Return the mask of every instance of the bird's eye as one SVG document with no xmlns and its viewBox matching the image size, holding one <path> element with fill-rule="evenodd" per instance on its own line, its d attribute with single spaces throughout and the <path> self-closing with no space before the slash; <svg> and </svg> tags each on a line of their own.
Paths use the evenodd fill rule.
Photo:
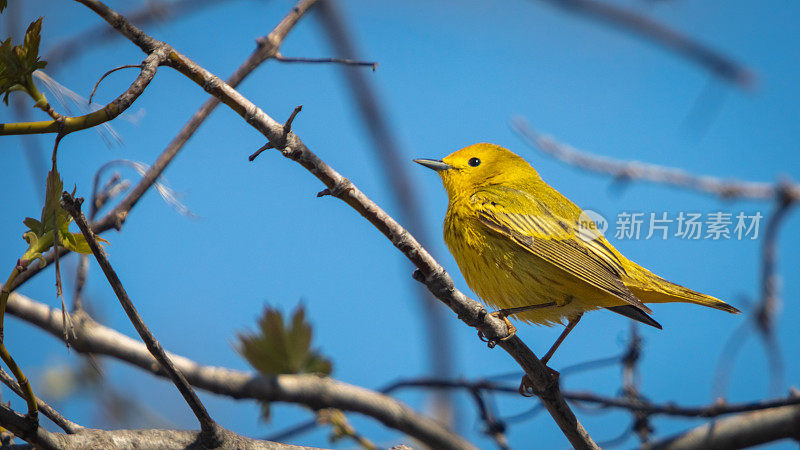
<svg viewBox="0 0 800 450">
<path fill-rule="evenodd" d="M 473 157 L 468 162 L 469 165 L 473 167 L 477 167 L 481 162 L 479 158 Z"/>
</svg>

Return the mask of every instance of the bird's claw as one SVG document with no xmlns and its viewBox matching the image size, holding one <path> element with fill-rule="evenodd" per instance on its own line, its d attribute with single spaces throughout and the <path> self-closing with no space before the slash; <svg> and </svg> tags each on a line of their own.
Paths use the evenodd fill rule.
<svg viewBox="0 0 800 450">
<path fill-rule="evenodd" d="M 515 336 L 517 329 L 510 321 L 505 313 L 501 310 L 488 314 L 504 321 L 507 327 L 508 335 L 498 340 L 505 341 Z M 486 342 L 489 348 L 493 348 L 497 345 L 497 340 L 489 339 L 479 330 L 478 332 L 478 336 L 481 341 Z"/>
</svg>

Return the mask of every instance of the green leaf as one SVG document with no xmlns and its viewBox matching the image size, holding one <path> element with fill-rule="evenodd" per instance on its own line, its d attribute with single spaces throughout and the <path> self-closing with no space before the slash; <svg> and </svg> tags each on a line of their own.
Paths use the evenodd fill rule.
<svg viewBox="0 0 800 450">
<path fill-rule="evenodd" d="M 0 14 L 7 6 L 7 0 L 0 0 Z"/>
<path fill-rule="evenodd" d="M 21 89 L 30 93 L 34 91 L 32 76 L 33 72 L 46 66 L 46 61 L 40 61 L 39 48 L 41 36 L 42 17 L 30 24 L 25 34 L 22 45 L 12 46 L 10 37 L 0 44 L 0 94 L 4 94 L 3 101 L 8 105 L 8 93 Z"/>
<path fill-rule="evenodd" d="M 267 307 L 258 322 L 260 332 L 254 333 L 240 333 L 238 337 L 239 341 L 237 349 L 257 371 L 266 375 L 312 373 L 328 376 L 332 370 L 332 363 L 316 350 L 311 348 L 312 329 L 310 324 L 306 321 L 303 305 L 297 307 L 290 321 L 284 327 L 284 319 L 278 310 Z"/>
<path fill-rule="evenodd" d="M 23 238 L 28 242 L 29 246 L 22 258 L 26 260 L 39 259 L 44 264 L 43 252 L 47 251 L 54 245 L 56 236 L 61 246 L 71 251 L 84 254 L 91 254 L 92 252 L 83 234 L 70 232 L 69 228 L 72 218 L 67 211 L 61 207 L 60 200 L 63 189 L 63 183 L 57 170 L 53 169 L 48 173 L 46 186 L 45 201 L 41 214 L 41 221 L 28 217 L 22 222 L 30 229 L 23 234 Z M 97 242 L 108 244 L 108 241 L 96 235 Z"/>
</svg>

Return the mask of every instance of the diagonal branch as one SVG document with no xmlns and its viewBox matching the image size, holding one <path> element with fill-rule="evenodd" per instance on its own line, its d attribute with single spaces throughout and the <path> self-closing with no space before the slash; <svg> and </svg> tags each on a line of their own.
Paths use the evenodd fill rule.
<svg viewBox="0 0 800 450">
<path fill-rule="evenodd" d="M 73 218 L 83 234 L 96 259 L 129 318 L 150 352 L 169 375 L 199 421 L 204 435 L 204 441 L 216 442 L 219 428 L 210 416 L 192 388 L 186 380 L 183 374 L 177 370 L 172 362 L 146 325 L 128 296 L 120 280 L 110 264 L 104 252 L 90 228 L 81 210 L 82 199 L 74 199 L 66 190 L 62 195 L 61 205 Z"/>
<path fill-rule="evenodd" d="M 286 136 L 283 126 L 227 84 L 170 46 L 168 64 L 188 77 L 207 92 L 217 97 L 274 144 L 286 142 L 286 146 L 278 149 L 282 155 L 297 162 L 322 181 L 333 195 L 345 202 L 365 218 L 392 242 L 418 269 L 416 279 L 424 283 L 433 294 L 455 312 L 460 319 L 470 326 L 476 327 L 489 339 L 497 341 L 510 335 L 503 321 L 491 316 L 479 302 L 471 299 L 455 288 L 452 278 L 413 236 L 354 185 L 319 158 L 293 132 Z M 572 445 L 579 449 L 597 447 L 569 407 L 560 391 L 556 377 L 552 373 L 516 335 L 499 342 L 500 346 L 509 353 L 526 372 L 535 391 Z M 157 42 L 127 21 L 121 16 L 97 0 L 75 0 L 90 8 L 145 52 L 149 51 Z"/>
<path fill-rule="evenodd" d="M 47 417 L 54 423 L 69 434 L 73 434 L 82 429 L 83 427 L 65 418 L 57 411 L 42 400 L 36 396 L 36 401 L 40 412 Z M 21 397 L 25 396 L 22 389 L 18 383 L 2 369 L 0 369 L 0 381 L 9 387 L 14 392 Z"/>
<path fill-rule="evenodd" d="M 93 222 L 92 229 L 95 233 L 101 233 L 113 228 L 119 230 L 133 207 L 137 204 L 144 194 L 153 186 L 164 171 L 201 125 L 221 102 L 212 95 L 190 119 L 162 152 L 136 186 L 113 209 L 97 222 Z M 257 39 L 257 47 L 252 53 L 227 80 L 227 84 L 233 87 L 237 86 L 262 63 L 274 57 L 288 34 L 309 9 L 314 6 L 317 0 L 300 0 L 294 7 L 267 36 Z M 54 251 L 44 255 L 45 265 L 32 264 L 16 278 L 10 287 L 11 292 L 37 274 L 45 267 L 54 261 Z M 148 45 L 155 45 L 157 41 L 148 41 Z M 62 256 L 68 251 L 62 248 Z"/>
<path fill-rule="evenodd" d="M 154 0 L 146 2 L 140 9 L 126 13 L 130 21 L 140 26 L 147 25 L 156 22 L 165 22 L 173 18 L 190 15 L 201 11 L 208 6 L 217 6 L 228 0 L 178 0 L 172 1 Z M 60 69 L 64 63 L 74 60 L 76 56 L 90 49 L 95 46 L 120 36 L 104 24 L 99 25 L 79 33 L 51 47 L 42 59 L 48 62 L 49 71 Z"/>
<path fill-rule="evenodd" d="M 430 242 L 420 215 L 421 208 L 418 201 L 417 192 L 408 172 L 408 164 L 373 83 L 366 72 L 350 67 L 341 67 L 342 72 L 372 143 L 373 150 L 379 160 L 384 176 L 389 182 L 394 199 L 398 206 L 401 221 L 406 224 L 409 230 L 423 242 Z M 455 364 L 451 352 L 452 333 L 446 322 L 445 312 L 421 286 L 414 286 L 425 322 L 424 330 L 429 334 L 424 342 L 428 350 L 429 363 L 434 377 L 453 377 Z M 344 59 L 357 59 L 359 55 L 356 44 L 338 4 L 333 0 L 321 0 L 319 10 L 319 20 L 336 54 Z M 440 395 L 434 399 L 434 405 L 442 419 L 452 420 L 453 412 L 453 399 Z"/>
<path fill-rule="evenodd" d="M 755 76 L 751 71 L 720 53 L 694 40 L 683 34 L 647 17 L 611 4 L 593 0 L 543 0 L 547 3 L 573 13 L 583 15 L 641 37 L 680 54 L 702 66 L 715 75 L 727 81 L 738 85 L 744 88 L 751 88 L 755 82 Z"/>
<path fill-rule="evenodd" d="M 357 412 L 376 419 L 388 427 L 401 431 L 433 448 L 454 449 L 465 449 L 472 448 L 470 443 L 429 418 L 419 414 L 404 404 L 386 395 L 331 379 L 310 375 L 285 375 L 266 377 L 220 367 L 205 366 L 182 356 L 168 353 L 169 357 L 192 385 L 204 390 L 236 399 L 251 399 L 267 402 L 285 402 L 302 404 L 314 409 L 331 408 Z M 94 321 L 84 311 L 73 314 L 75 338 L 71 340 L 72 348 L 79 353 L 104 355 L 126 362 L 162 378 L 167 376 L 147 349 L 142 343 Z M 54 309 L 19 294 L 12 294 L 8 306 L 9 313 L 46 331 L 61 341 L 64 336 L 60 310 Z"/>
<path fill-rule="evenodd" d="M 511 127 L 531 146 L 537 148 L 549 155 L 566 163 L 588 171 L 606 174 L 621 180 L 636 180 L 668 185 L 716 195 L 724 199 L 739 198 L 759 200 L 773 200 L 783 195 L 792 200 L 800 200 L 800 184 L 780 184 L 730 180 L 708 176 L 700 176 L 689 173 L 684 170 L 633 161 L 625 161 L 591 154 L 558 142 L 551 138 L 540 134 L 529 126 L 524 119 L 517 117 L 512 120 Z"/>
</svg>

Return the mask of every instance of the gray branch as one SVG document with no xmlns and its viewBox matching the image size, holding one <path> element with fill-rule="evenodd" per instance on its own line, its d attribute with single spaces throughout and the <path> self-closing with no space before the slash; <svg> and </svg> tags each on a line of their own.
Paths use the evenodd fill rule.
<svg viewBox="0 0 800 450">
<path fill-rule="evenodd" d="M 13 446 L 13 448 L 32 448 L 52 450 L 110 449 L 152 448 L 167 449 L 196 449 L 207 448 L 202 445 L 200 431 L 164 430 L 157 429 L 131 430 L 116 430 L 110 431 L 82 428 L 74 434 L 51 433 L 40 426 L 32 427 L 30 422 L 24 416 L 17 413 L 4 404 L 0 403 L 0 420 L 5 428 L 30 443 L 30 446 Z M 257 440 L 241 436 L 228 430 L 219 430 L 220 443 L 219 448 L 230 448 L 260 450 L 302 450 L 311 448 Z"/>
<path fill-rule="evenodd" d="M 170 58 L 165 64 L 179 71 L 228 106 L 248 123 L 264 135 L 282 155 L 300 164 L 325 184 L 327 192 L 345 202 L 365 218 L 392 242 L 417 268 L 415 279 L 421 282 L 465 323 L 478 329 L 489 339 L 494 341 L 513 357 L 526 373 L 536 393 L 571 444 L 577 448 L 598 448 L 573 413 L 560 391 L 557 378 L 517 336 L 511 336 L 504 322 L 488 313 L 480 303 L 468 297 L 454 287 L 453 280 L 445 270 L 411 234 L 352 183 L 319 158 L 292 132 L 287 133 L 283 125 L 272 118 L 233 88 L 174 48 L 168 46 Z M 147 54 L 157 47 L 168 44 L 153 39 L 106 5 L 96 0 L 76 0 L 95 12 Z"/>
<path fill-rule="evenodd" d="M 683 433 L 654 443 L 646 448 L 650 450 L 719 450 L 748 447 L 788 438 L 800 439 L 800 406 L 785 406 L 776 408 L 741 414 L 711 422 Z"/>
<path fill-rule="evenodd" d="M 466 449 L 473 448 L 470 443 L 429 418 L 422 416 L 404 404 L 390 397 L 369 390 L 330 379 L 311 375 L 285 375 L 266 377 L 220 367 L 206 366 L 167 351 L 168 356 L 194 387 L 236 399 L 251 399 L 266 402 L 282 402 L 302 404 L 314 409 L 333 408 L 360 413 L 376 419 L 388 427 L 401 431 L 434 448 L 453 449 Z M 73 315 L 75 337 L 69 341 L 77 352 L 105 355 L 128 363 L 163 378 L 167 375 L 148 351 L 144 344 L 96 322 L 80 310 Z M 11 293 L 7 312 L 48 332 L 58 339 L 63 339 L 64 333 L 60 309 L 52 308 L 19 294 Z"/>
</svg>

